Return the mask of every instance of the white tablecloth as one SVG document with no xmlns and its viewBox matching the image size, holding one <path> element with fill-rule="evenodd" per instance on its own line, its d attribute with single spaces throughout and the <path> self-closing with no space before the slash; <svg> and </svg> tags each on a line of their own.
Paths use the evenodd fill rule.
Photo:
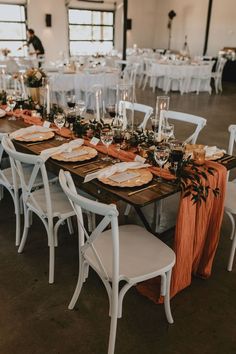
<svg viewBox="0 0 236 354">
<path fill-rule="evenodd" d="M 156 82 L 158 88 L 165 90 L 166 87 L 167 77 L 170 76 L 177 79 L 180 78 L 184 78 L 184 92 L 192 92 L 196 91 L 198 82 L 198 78 L 207 78 L 201 81 L 200 86 L 200 91 L 204 91 L 211 92 L 210 81 L 212 67 L 211 64 L 206 62 L 207 63 L 195 64 L 179 64 L 179 65 L 168 63 L 152 63 L 152 70 L 153 76 L 159 78 Z M 177 80 L 172 80 L 171 86 L 171 90 L 178 90 L 179 88 Z"/>
<path fill-rule="evenodd" d="M 50 80 L 50 86 L 53 93 L 59 92 L 61 95 L 66 92 L 74 90 L 77 99 L 84 99 L 87 101 L 89 100 L 88 95 L 90 95 L 93 90 L 93 85 L 101 85 L 103 89 L 104 99 L 106 101 L 107 92 L 108 88 L 114 87 L 115 88 L 119 81 L 119 74 L 118 70 L 112 69 L 102 72 L 98 72 L 92 69 L 89 71 L 85 70 L 78 73 L 48 73 Z M 87 104 L 91 105 L 88 101 Z"/>
</svg>

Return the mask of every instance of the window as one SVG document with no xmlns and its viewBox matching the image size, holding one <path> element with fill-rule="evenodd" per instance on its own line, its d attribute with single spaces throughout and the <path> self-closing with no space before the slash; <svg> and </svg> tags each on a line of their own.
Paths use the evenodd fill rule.
<svg viewBox="0 0 236 354">
<path fill-rule="evenodd" d="M 11 51 L 11 55 L 18 56 L 26 55 L 27 51 L 26 47 L 19 51 L 17 49 L 23 45 L 23 42 L 26 42 L 26 28 L 25 11 L 25 7 L 22 5 L 16 5 L 0 4 L 0 50 L 6 48 Z"/>
<path fill-rule="evenodd" d="M 112 50 L 113 46 L 114 30 L 114 15 L 113 11 L 84 10 L 74 9 L 69 9 L 68 13 L 69 19 L 69 32 L 70 54 L 72 55 L 85 54 L 106 53 Z"/>
</svg>

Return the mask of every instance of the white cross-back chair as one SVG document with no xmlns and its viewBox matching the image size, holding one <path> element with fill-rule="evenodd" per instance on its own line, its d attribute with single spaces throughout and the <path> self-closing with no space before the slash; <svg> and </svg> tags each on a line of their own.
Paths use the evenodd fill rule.
<svg viewBox="0 0 236 354">
<path fill-rule="evenodd" d="M 16 218 L 16 231 L 15 242 L 16 246 L 19 246 L 20 242 L 21 229 L 20 224 L 21 224 L 20 215 L 22 211 L 22 207 L 20 198 L 21 190 L 21 185 L 19 176 L 12 171 L 12 167 L 5 168 L 2 166 L 4 149 L 1 143 L 0 146 L 0 161 L 1 165 L 0 172 L 0 201 L 4 195 L 4 187 L 8 190 L 11 196 L 14 203 L 14 206 Z M 32 167 L 28 164 L 24 166 L 25 174 L 28 181 L 32 171 Z M 43 182 L 41 176 L 38 176 L 34 183 L 33 188 L 40 188 Z M 56 177 L 52 174 L 49 174 L 50 180 L 55 181 Z M 0 132 L 0 143 L 4 136 L 8 135 Z"/>
<path fill-rule="evenodd" d="M 236 206 L 236 180 L 232 180 L 234 181 L 229 181 L 227 182 L 227 186 L 225 204 L 225 212 L 228 216 L 231 222 L 231 226 L 232 226 L 230 238 L 232 241 L 231 249 L 227 267 L 228 271 L 232 271 L 233 263 L 235 254 L 236 246 L 236 230 L 235 226 Z M 236 125 L 230 125 L 228 130 L 229 130 L 230 135 L 228 149 L 228 154 L 232 155 L 233 153 L 234 145 L 236 141 Z"/>
<path fill-rule="evenodd" d="M 132 111 L 133 110 L 139 112 L 144 113 L 144 117 L 142 122 L 139 126 L 139 128 L 141 128 L 145 129 L 146 125 L 145 122 L 147 122 L 152 114 L 153 114 L 153 108 L 150 106 L 145 105 L 134 102 L 136 103 L 134 103 L 127 101 L 120 101 L 119 104 L 119 114 L 123 115 L 123 129 L 126 129 L 128 124 L 127 116 L 126 111 L 128 110 Z M 125 111 L 124 113 L 124 109 L 125 107 Z"/>
<path fill-rule="evenodd" d="M 185 143 L 188 143 L 195 144 L 197 139 L 200 132 L 205 126 L 207 122 L 205 118 L 198 116 L 186 113 L 168 110 L 165 115 L 166 118 L 175 121 L 190 123 L 195 127 L 195 129 L 193 133 L 187 138 L 186 137 Z"/>
<path fill-rule="evenodd" d="M 196 141 L 200 132 L 204 127 L 206 124 L 206 119 L 202 117 L 193 115 L 191 114 L 180 112 L 168 110 L 165 114 L 165 118 L 175 121 L 190 123 L 194 126 L 195 126 L 195 130 L 194 131 L 185 141 L 187 143 L 192 143 L 192 144 L 196 143 Z M 145 129 L 149 118 L 151 117 L 149 116 L 144 118 L 144 120 L 142 124 L 143 129 Z"/>
<path fill-rule="evenodd" d="M 66 220 L 73 216 L 74 212 L 70 204 L 64 194 L 58 182 L 53 183 L 49 183 L 48 176 L 44 161 L 40 156 L 22 153 L 15 150 L 14 146 L 9 137 L 4 136 L 2 140 L 3 147 L 9 156 L 12 168 L 13 179 L 16 180 L 18 174 L 21 184 L 24 212 L 24 229 L 23 234 L 18 251 L 20 253 L 23 251 L 31 224 L 31 216 L 33 212 L 40 218 L 46 230 L 47 234 L 49 250 L 49 283 L 54 283 L 55 246 L 57 246 L 57 234 L 59 226 Z M 39 189 L 35 189 L 35 185 L 39 175 L 42 180 L 43 187 Z M 31 171 L 30 176 L 26 171 L 24 163 L 31 167 Z M 73 228 L 70 227 L 68 231 L 73 232 Z M 69 222 L 67 226 L 71 226 Z"/>
<path fill-rule="evenodd" d="M 201 89 L 201 85 L 204 85 L 204 91 L 208 91 L 209 94 L 211 94 L 212 90 L 211 85 L 212 69 L 215 62 L 214 60 L 207 62 L 207 64 L 198 68 L 198 70 L 195 74 L 191 76 L 190 80 L 188 80 L 188 85 L 186 86 L 190 86 L 186 88 L 186 92 L 190 91 L 189 90 L 189 87 L 191 87 L 191 80 L 194 79 L 196 83 L 196 94 L 200 94 L 199 93 Z"/>
<path fill-rule="evenodd" d="M 225 58 L 219 58 L 217 62 L 216 69 L 216 71 L 211 73 L 211 76 L 214 80 L 214 84 L 216 93 L 218 94 L 220 90 L 221 93 L 222 91 L 222 76 L 224 67 L 227 61 L 227 59 Z"/>
<path fill-rule="evenodd" d="M 79 273 L 77 285 L 73 296 L 69 305 L 69 309 L 73 309 L 80 294 L 83 285 L 88 275 L 89 267 L 92 267 L 97 273 L 101 279 L 106 289 L 109 300 L 109 314 L 111 317 L 108 354 L 114 354 L 117 323 L 117 319 L 122 316 L 122 305 L 124 296 L 129 289 L 134 285 L 140 282 L 157 276 L 161 276 L 161 293 L 164 297 L 164 306 L 167 319 L 169 323 L 173 323 L 173 319 L 171 314 L 169 298 L 169 291 L 172 267 L 175 265 L 175 254 L 169 247 L 142 227 L 135 225 L 118 226 L 118 212 L 116 206 L 112 204 L 108 205 L 87 199 L 77 193 L 70 173 L 61 170 L 59 174 L 59 178 L 62 188 L 69 199 L 77 216 L 79 239 Z M 83 219 L 82 210 L 86 210 L 103 218 L 90 235 L 87 231 Z M 121 281 L 125 281 L 125 285 L 119 289 L 119 285 Z"/>
<path fill-rule="evenodd" d="M 2 144 L 0 144 L 0 160 L 1 164 L 0 173 L 0 197 L 1 201 L 4 195 L 4 188 L 6 188 L 9 192 L 12 198 L 14 204 L 14 208 L 16 217 L 16 231 L 15 242 L 16 246 L 19 246 L 20 240 L 20 204 L 19 199 L 20 187 L 18 184 L 19 180 L 13 181 L 13 176 L 12 172 L 11 167 L 6 168 L 2 168 L 3 155 L 4 151 Z M 0 141 L 2 141 L 3 136 L 7 134 L 0 133 Z"/>
</svg>

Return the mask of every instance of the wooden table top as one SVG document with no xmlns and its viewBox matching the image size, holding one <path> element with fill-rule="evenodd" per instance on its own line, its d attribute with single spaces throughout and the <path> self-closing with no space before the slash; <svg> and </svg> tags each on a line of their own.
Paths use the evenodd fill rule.
<svg viewBox="0 0 236 354">
<path fill-rule="evenodd" d="M 70 171 L 77 186 L 92 195 L 101 202 L 108 203 L 114 202 L 122 200 L 134 206 L 139 208 L 164 198 L 178 191 L 177 186 L 172 182 L 167 181 L 161 183 L 154 180 L 147 185 L 136 188 L 125 188 L 113 187 L 103 184 L 96 179 L 84 184 L 83 180 L 88 170 L 95 166 L 105 165 L 102 161 L 94 165 L 95 161 L 101 158 L 102 154 L 98 153 L 97 157 L 91 160 L 91 164 L 86 164 L 90 161 L 80 162 L 67 162 L 57 161 L 50 158 L 47 162 L 47 168 L 55 173 L 59 173 L 59 170 L 62 169 Z M 52 139 L 31 145 L 30 143 L 24 143 L 16 141 L 14 142 L 17 150 L 28 153 L 40 154 L 41 150 L 57 146 L 67 141 L 60 142 L 54 138 Z M 22 119 L 12 120 L 9 121 L 7 118 L 0 118 L 0 133 L 10 133 L 18 129 L 26 126 Z M 228 163 L 224 165 L 228 170 L 236 167 L 236 157 Z M 129 196 L 129 193 L 135 190 L 154 185 L 156 185 L 150 189 L 146 189 L 135 194 Z"/>
</svg>

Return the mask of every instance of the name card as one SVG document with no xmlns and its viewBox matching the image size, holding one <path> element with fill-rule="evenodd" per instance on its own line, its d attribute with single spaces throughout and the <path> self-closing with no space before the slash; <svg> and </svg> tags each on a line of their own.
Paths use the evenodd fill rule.
<svg viewBox="0 0 236 354">
<path fill-rule="evenodd" d="M 43 127 L 48 128 L 50 127 L 51 123 L 50 121 L 44 121 L 43 126 Z"/>
<path fill-rule="evenodd" d="M 95 137 L 94 137 L 90 140 L 90 144 L 91 144 L 95 146 L 99 143 L 100 139 L 99 139 Z"/>
</svg>

